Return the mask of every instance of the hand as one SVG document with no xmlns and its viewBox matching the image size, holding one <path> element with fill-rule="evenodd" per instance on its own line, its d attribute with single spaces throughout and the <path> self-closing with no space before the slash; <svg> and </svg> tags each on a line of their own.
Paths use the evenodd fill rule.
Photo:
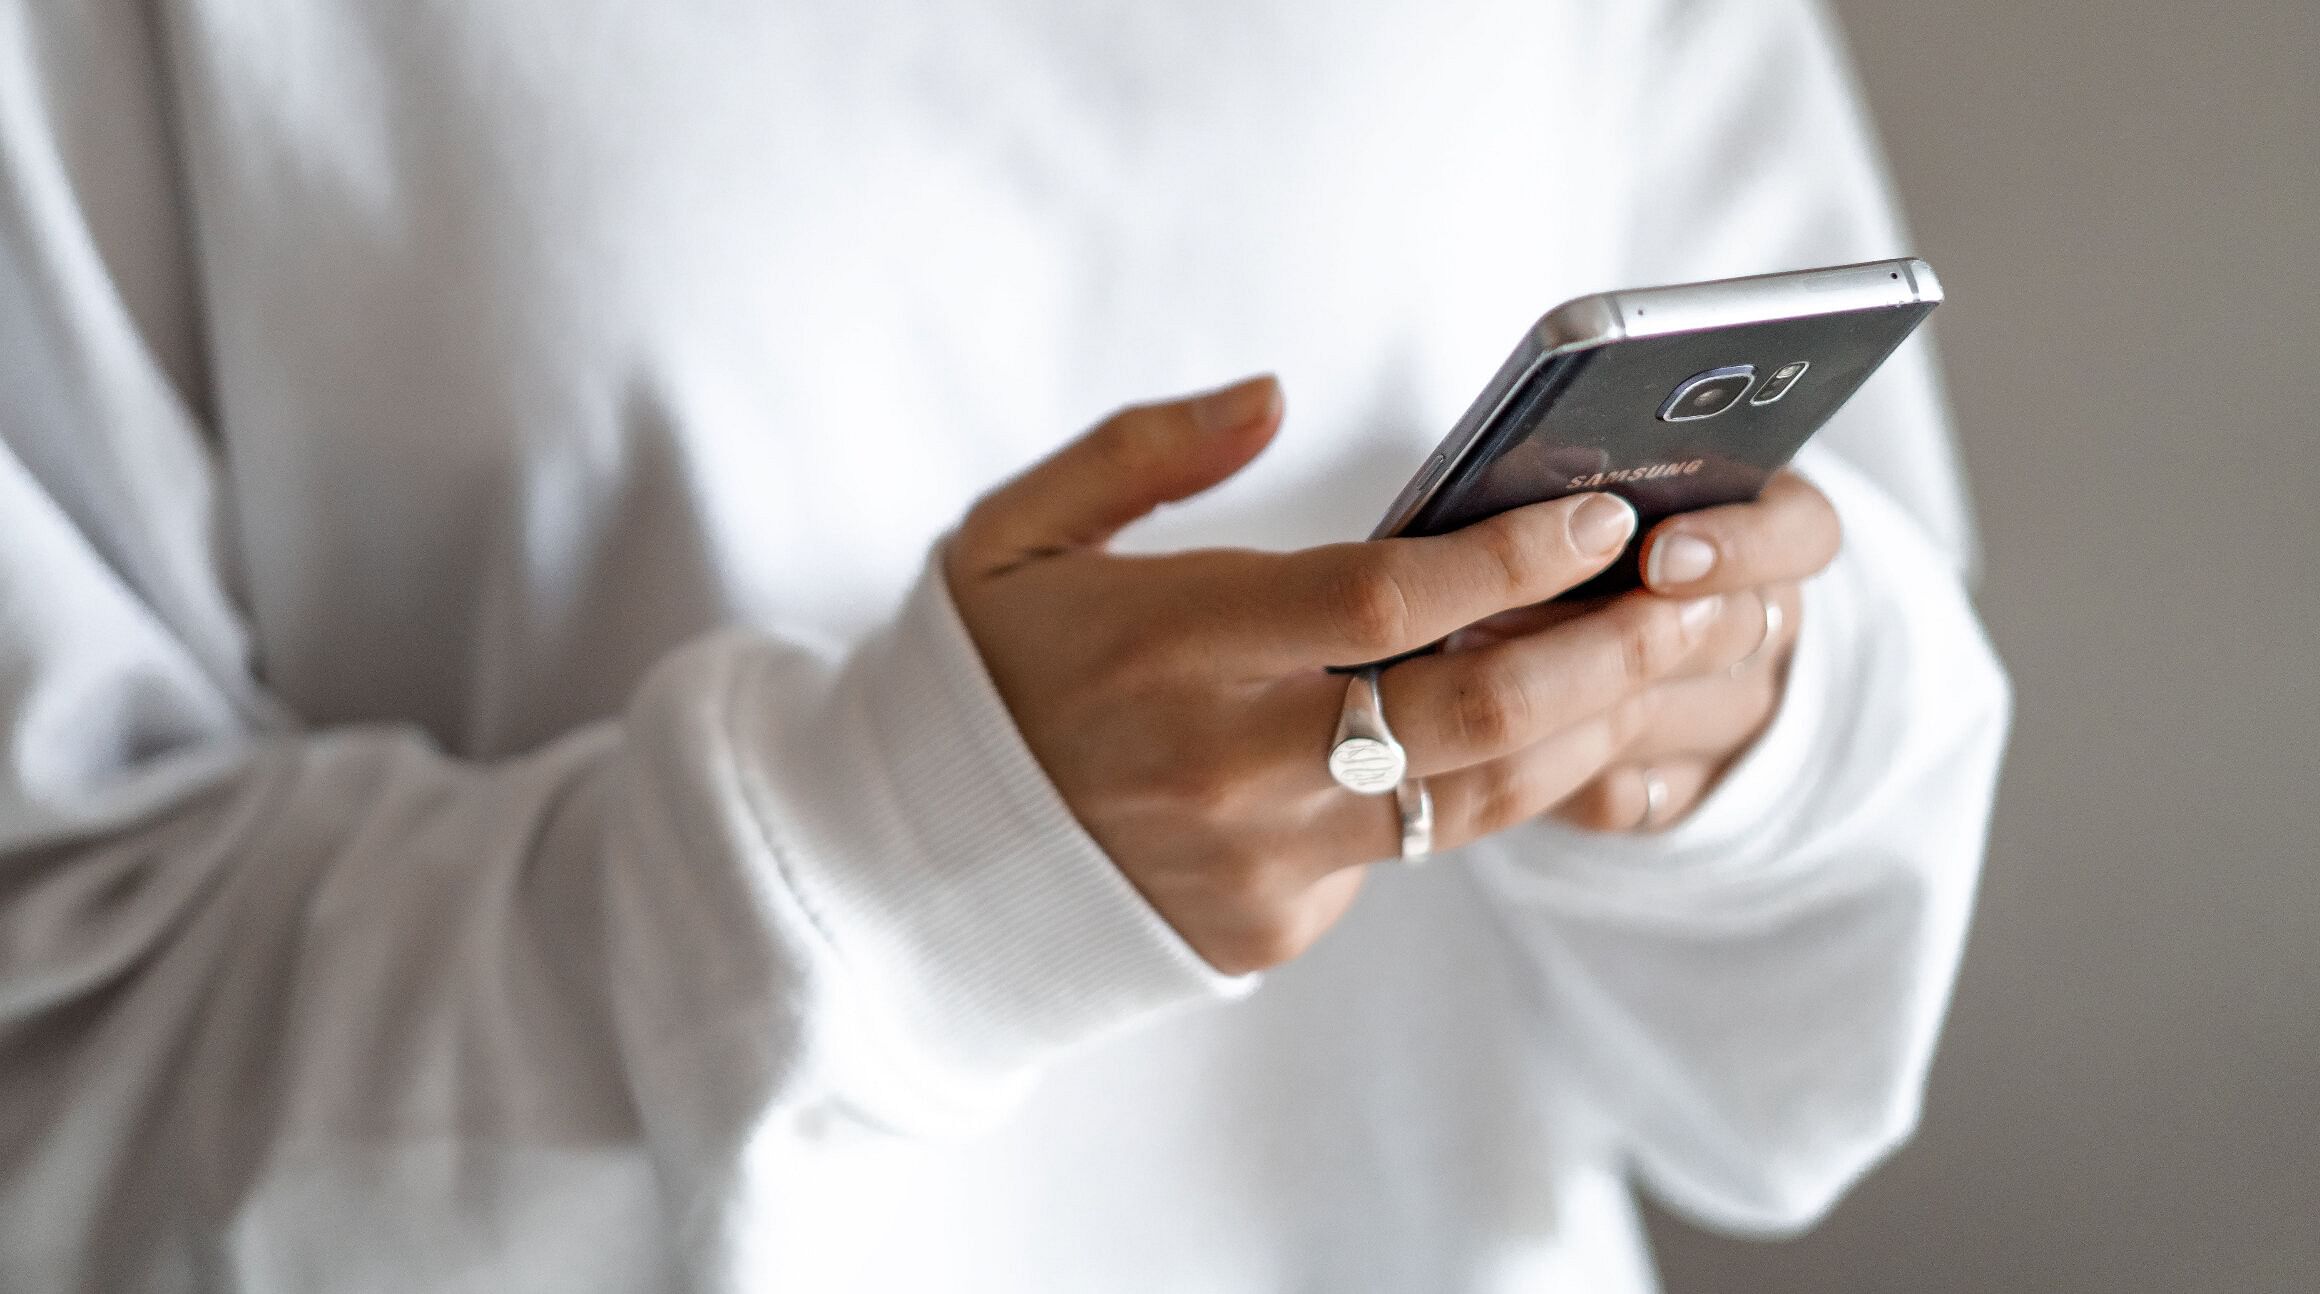
<svg viewBox="0 0 2320 1294">
<path fill-rule="evenodd" d="M 1162 504 L 1194 495 L 1236 473 L 1270 441 L 1282 416 L 1277 384 L 1263 377 L 1197 399 L 1126 409 L 976 504 L 945 547 L 945 571 L 954 602 L 1021 734 L 1078 819 L 1133 885 L 1215 967 L 1236 974 L 1293 958 L 1341 916 L 1359 887 L 1363 864 L 1396 855 L 1399 829 L 1392 799 L 1354 796 L 1329 779 L 1325 757 L 1347 682 L 1324 667 L 1397 656 L 1503 611 L 1542 602 L 1594 575 L 1622 549 L 1635 524 L 1631 509 L 1606 495 L 1583 495 L 1515 510 L 1446 536 L 1331 545 L 1282 555 L 1226 549 L 1125 557 L 1104 550 L 1116 530 Z M 1652 684 L 1724 670 L 1756 646 L 1759 619 L 1726 614 L 1725 600 L 1636 597 L 1539 634 L 1394 665 L 1381 679 L 1386 714 L 1436 799 L 1436 842 L 1445 850 L 1534 817 L 1596 778 L 1622 750 L 1614 715 Z"/>
<path fill-rule="evenodd" d="M 1686 817 L 1768 727 L 1782 700 L 1787 664 L 1802 616 L 1797 584 L 1832 561 L 1841 541 L 1841 524 L 1824 495 L 1794 471 L 1782 471 L 1757 500 L 1671 517 L 1646 536 L 1643 557 L 1646 590 L 1629 598 L 1723 596 L 1733 616 L 1764 626 L 1767 602 L 1777 609 L 1759 647 L 1740 666 L 1673 677 L 1642 689 L 1613 715 L 1617 752 L 1608 768 L 1553 810 L 1555 817 L 1597 831 L 1661 830 Z M 1563 623 L 1584 612 L 1566 605 L 1509 612 L 1459 637 L 1460 645 L 1501 641 Z M 1651 778 L 1660 781 L 1659 804 L 1652 804 Z"/>
</svg>

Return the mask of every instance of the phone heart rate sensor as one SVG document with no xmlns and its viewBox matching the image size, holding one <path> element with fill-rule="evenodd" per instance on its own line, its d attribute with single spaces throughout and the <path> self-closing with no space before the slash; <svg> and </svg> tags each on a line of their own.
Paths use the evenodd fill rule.
<svg viewBox="0 0 2320 1294">
<path fill-rule="evenodd" d="M 1777 402 L 1800 380 L 1811 365 L 1806 361 L 1797 361 L 1781 366 L 1766 380 L 1749 402 L 1753 406 L 1763 406 Z"/>
</svg>

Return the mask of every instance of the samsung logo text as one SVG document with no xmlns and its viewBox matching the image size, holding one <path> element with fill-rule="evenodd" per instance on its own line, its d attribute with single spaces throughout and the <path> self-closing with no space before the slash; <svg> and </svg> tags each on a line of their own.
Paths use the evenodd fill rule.
<svg viewBox="0 0 2320 1294">
<path fill-rule="evenodd" d="M 1575 477 L 1569 481 L 1570 489 L 1592 489 L 1614 484 L 1696 474 L 1704 468 L 1706 460 L 1702 457 L 1689 460 L 1657 464 Z"/>
</svg>

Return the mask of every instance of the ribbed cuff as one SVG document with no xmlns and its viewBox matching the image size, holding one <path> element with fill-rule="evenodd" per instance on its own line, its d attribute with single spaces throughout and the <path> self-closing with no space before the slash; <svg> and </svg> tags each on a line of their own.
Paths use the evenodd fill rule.
<svg viewBox="0 0 2320 1294">
<path fill-rule="evenodd" d="M 812 767 L 768 769 L 769 778 L 810 793 L 811 836 L 784 859 L 784 876 L 871 999 L 866 1005 L 897 1023 L 890 1042 L 936 1082 L 1001 1080 L 1049 1053 L 1171 1007 L 1238 997 L 1255 981 L 1216 973 L 1148 904 L 1076 821 L 1013 724 L 948 596 L 938 559 L 929 564 L 894 624 L 861 648 L 846 666 L 820 730 L 823 748 L 783 752 Z"/>
</svg>

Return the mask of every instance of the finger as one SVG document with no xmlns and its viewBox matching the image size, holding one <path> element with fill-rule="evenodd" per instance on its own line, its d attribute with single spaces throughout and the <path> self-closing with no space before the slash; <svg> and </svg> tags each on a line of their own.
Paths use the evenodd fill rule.
<svg viewBox="0 0 2320 1294">
<path fill-rule="evenodd" d="M 1632 721 L 1613 712 L 1576 723 L 1512 754 L 1426 779 L 1434 805 L 1436 851 L 1447 851 L 1549 813 L 1592 830 L 1630 830 L 1642 822 L 1649 793 L 1641 772 L 1647 769 L 1663 779 L 1662 802 L 1652 821 L 1654 829 L 1675 823 L 1703 797 L 1716 775 L 1767 724 L 1774 704 L 1762 685 L 1723 680 L 1688 680 L 1653 689 L 1666 722 L 1647 724 L 1639 739 Z M 1398 815 L 1391 796 L 1366 797 L 1337 793 L 1326 830 L 1336 839 L 1331 867 L 1391 858 L 1398 852 Z"/>
<path fill-rule="evenodd" d="M 1645 541 L 1642 564 L 1646 584 L 1653 592 L 1691 596 L 1803 580 L 1824 567 L 1835 556 L 1841 542 L 1841 526 L 1835 510 L 1817 488 L 1792 470 L 1780 472 L 1756 500 L 1681 514 L 1657 525 Z"/>
<path fill-rule="evenodd" d="M 1387 722 L 1407 750 L 1413 775 L 1433 775 L 1502 758 L 1587 719 L 1603 716 L 1657 682 L 1702 671 L 1726 669 L 1755 643 L 1762 619 L 1752 595 L 1675 600 L 1645 595 L 1617 599 L 1591 614 L 1540 633 L 1466 651 L 1417 658 L 1394 665 L 1381 674 L 1378 688 Z"/>
<path fill-rule="evenodd" d="M 1461 630 L 1452 636 L 1445 645 L 1445 650 L 1466 650 L 1544 631 L 1598 610 L 1605 604 L 1601 600 L 1577 601 L 1557 601 L 1517 608 L 1500 613 Z"/>
<path fill-rule="evenodd" d="M 1261 622 L 1278 627 L 1262 640 L 1283 665 L 1356 665 L 1422 649 L 1468 625 L 1509 609 L 1548 600 L 1600 572 L 1621 552 L 1637 523 L 1627 502 L 1606 494 L 1584 494 L 1510 510 L 1443 535 L 1330 545 L 1266 558 L 1267 572 L 1256 593 L 1266 604 Z"/>
<path fill-rule="evenodd" d="M 1727 595 L 1716 629 L 1695 658 L 1693 673 L 1716 672 L 1783 657 L 1797 627 L 1801 601 L 1795 585 L 1781 585 Z M 1543 632 L 1603 610 L 1609 603 L 1593 601 L 1584 603 L 1556 602 L 1505 612 L 1458 632 L 1447 641 L 1447 652 L 1472 650 Z M 1736 643 L 1737 653 L 1726 655 Z"/>
<path fill-rule="evenodd" d="M 1627 762 L 1648 762 L 1676 758 L 1732 759 L 1744 751 L 1768 726 L 1778 705 L 1778 683 L 1769 671 L 1737 675 L 1722 674 L 1679 679 L 1656 685 L 1615 709 L 1608 718 L 1618 759 Z"/>
<path fill-rule="evenodd" d="M 1719 600 L 1719 614 L 1693 654 L 1670 678 L 1724 677 L 1764 661 L 1781 659 L 1794 632 L 1799 598 L 1795 586 L 1770 586 L 1714 596 Z M 1637 593 L 1635 597 L 1656 599 L 1659 595 Z"/>
<path fill-rule="evenodd" d="M 1413 756 L 1412 776 L 1426 776 L 1437 807 L 1436 846 L 1443 851 L 1568 804 L 1567 818 L 1596 829 L 1618 829 L 1626 787 L 1610 784 L 1585 790 L 1614 764 L 1724 767 L 1737 757 L 1769 726 L 1778 704 L 1778 678 L 1772 671 L 1679 677 L 1649 686 L 1595 715 L 1581 718 L 1512 753 L 1442 772 L 1430 771 Z M 1338 820 L 1338 843 L 1322 852 L 1331 868 L 1391 856 L 1375 852 L 1395 814 L 1391 797 L 1354 797 L 1328 784 L 1321 742 L 1291 753 L 1294 771 L 1272 782 L 1265 796 L 1282 804 L 1297 796 L 1319 796 Z M 1308 699 L 1255 722 L 1259 730 L 1316 729 Z M 1335 677 L 1309 681 L 1327 696 L 1342 695 Z M 1280 770 L 1278 752 L 1256 762 Z M 1408 662 L 1386 672 L 1386 679 L 1421 662 Z"/>
<path fill-rule="evenodd" d="M 1720 765 L 1706 760 L 1677 758 L 1644 763 L 1618 764 L 1606 770 L 1554 808 L 1552 816 L 1571 825 L 1599 832 L 1657 832 L 1674 826 L 1696 809 L 1713 785 Z"/>
<path fill-rule="evenodd" d="M 1446 851 L 1545 816 L 1582 795 L 1620 764 L 1622 758 L 1610 722 L 1600 719 L 1583 723 L 1512 755 L 1427 780 L 1435 805 L 1437 848 Z"/>
<path fill-rule="evenodd" d="M 1436 853 L 1449 851 L 1542 815 L 1600 774 L 1614 753 L 1606 724 L 1582 724 L 1508 758 L 1425 779 L 1434 810 L 1433 846 Z M 1395 858 L 1399 853 L 1399 815 L 1394 796 L 1363 797 L 1337 792 L 1323 824 L 1331 843 L 1325 870 Z"/>
<path fill-rule="evenodd" d="M 1356 795 L 1333 783 L 1326 768 L 1327 731 L 1317 740 L 1309 739 L 1284 762 L 1280 750 L 1240 745 L 1234 760 L 1242 772 L 1234 781 L 1240 803 L 1261 803 L 1297 823 L 1290 836 L 1270 847 L 1274 856 L 1307 858 L 1311 877 L 1399 856 L 1399 815 L 1395 795 Z M 1510 758 L 1425 779 L 1435 805 L 1434 849 L 1443 852 L 1519 821 L 1537 817 L 1601 771 L 1618 752 L 1608 720 L 1600 716 L 1561 731 Z M 1256 702 L 1243 735 L 1286 730 L 1305 721 L 1296 713 L 1313 699 L 1304 683 L 1334 684 L 1334 675 L 1289 685 L 1286 690 L 1307 693 L 1294 700 L 1277 695 Z"/>
<path fill-rule="evenodd" d="M 1411 752 L 1411 776 L 1425 777 L 1436 804 L 1436 849 L 1444 851 L 1569 804 L 1573 821 L 1601 830 L 1619 829 L 1621 805 L 1635 803 L 1631 786 L 1587 788 L 1615 764 L 1723 767 L 1745 750 L 1770 723 L 1778 704 L 1778 677 L 1775 671 L 1680 673 L 1627 694 L 1597 712 L 1572 719 L 1505 753 L 1445 770 L 1417 751 L 1433 739 L 1424 702 L 1404 683 L 1454 658 L 1438 657 L 1403 662 L 1382 673 L 1380 689 L 1393 726 Z M 1245 750 L 1252 788 L 1269 803 L 1315 802 L 1322 871 L 1392 857 L 1399 840 L 1392 796 L 1353 796 L 1328 781 L 1325 736 L 1350 683 L 1335 675 L 1283 681 L 1251 714 L 1246 733 L 1304 733 L 1293 749 Z M 1734 636 L 1731 626 L 1761 621 L 1760 601 L 1741 594 L 1715 602 L 1740 605 L 1744 614 L 1720 613 L 1706 636 L 1717 640 L 1694 652 L 1716 660 L 1734 660 L 1755 643 Z M 1590 634 L 1626 616 L 1663 617 L 1673 603 L 1644 594 L 1614 615 L 1598 615 Z"/>
<path fill-rule="evenodd" d="M 986 496 L 968 513 L 952 543 L 955 554 L 971 570 L 988 573 L 1040 555 L 1103 544 L 1122 528 L 1161 505 L 1201 493 L 1235 474 L 1267 446 L 1281 423 L 1282 401 L 1278 381 L 1266 374 L 1200 396 L 1128 408 L 1116 414 Z"/>
<path fill-rule="evenodd" d="M 1499 758 L 1577 722 L 1607 714 L 1627 741 L 1649 723 L 1652 690 L 1678 680 L 1745 681 L 1759 691 L 1777 686 L 1779 671 L 1756 666 L 1783 659 L 1795 620 L 1796 590 L 1789 588 L 1676 600 L 1640 592 L 1594 606 L 1587 614 L 1522 638 L 1397 663 L 1379 676 L 1380 701 L 1389 727 L 1406 748 L 1414 775 L 1432 775 Z"/>
</svg>

